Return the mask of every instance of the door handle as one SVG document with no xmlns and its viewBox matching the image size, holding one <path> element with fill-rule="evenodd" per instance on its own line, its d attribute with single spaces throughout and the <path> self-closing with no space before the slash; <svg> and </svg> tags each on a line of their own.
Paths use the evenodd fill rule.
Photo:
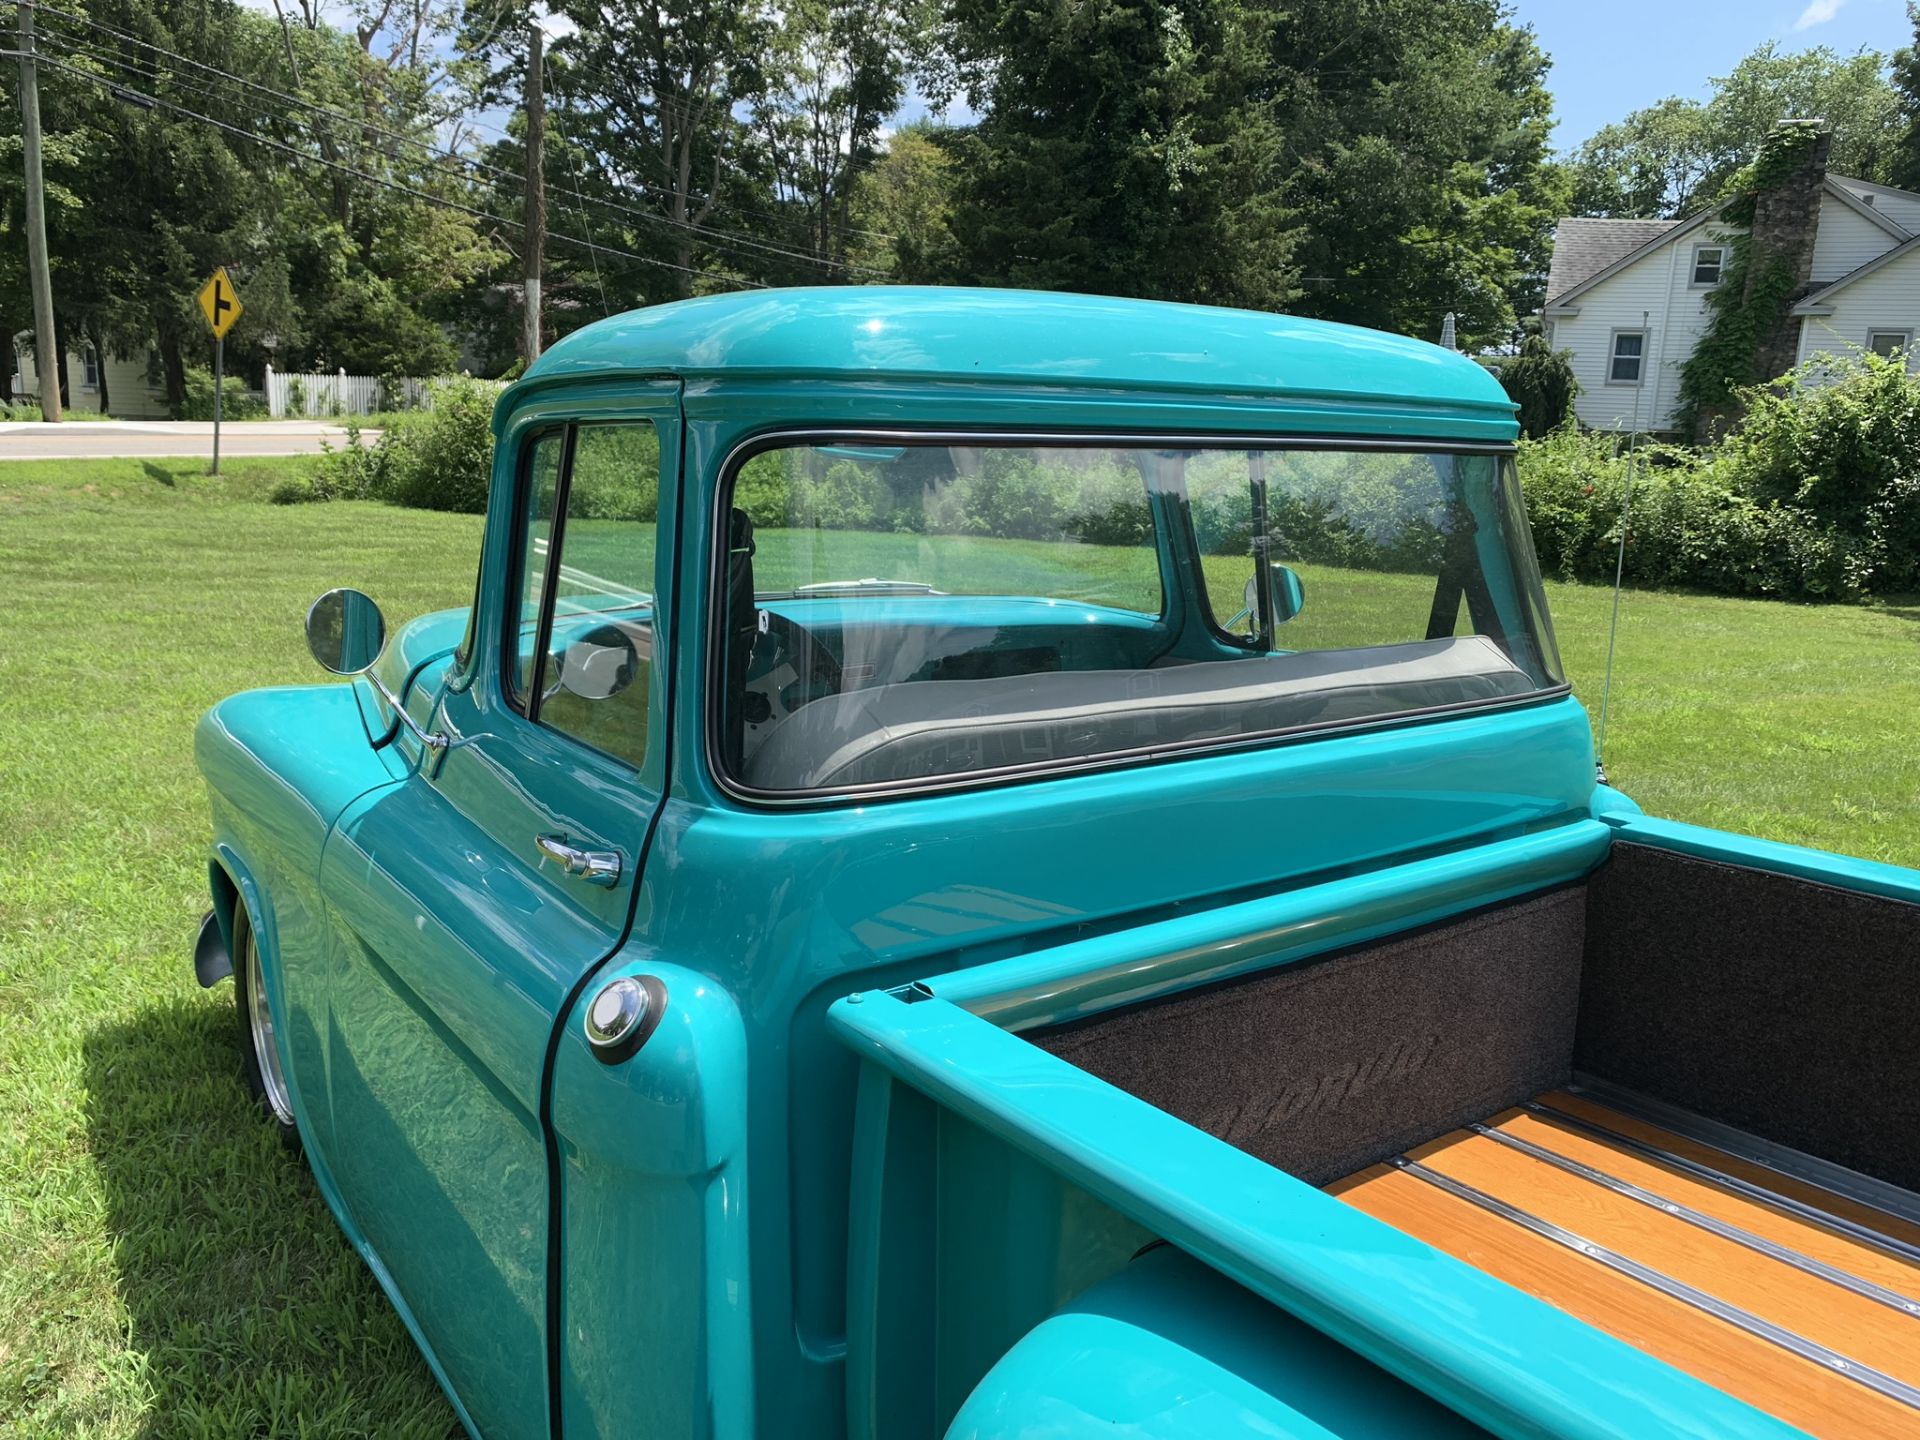
<svg viewBox="0 0 1920 1440">
<path fill-rule="evenodd" d="M 581 877 L 591 884 L 610 887 L 618 883 L 623 869 L 623 861 L 620 852 L 588 850 L 574 846 L 565 834 L 544 834 L 536 837 L 535 844 L 543 856 L 558 861 L 566 874 Z"/>
</svg>

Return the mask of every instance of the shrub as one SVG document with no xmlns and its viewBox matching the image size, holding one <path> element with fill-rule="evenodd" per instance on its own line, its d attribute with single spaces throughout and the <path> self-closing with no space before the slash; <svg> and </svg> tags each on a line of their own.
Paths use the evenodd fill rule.
<svg viewBox="0 0 1920 1440">
<path fill-rule="evenodd" d="M 498 394 L 497 387 L 464 378 L 435 385 L 432 408 L 420 422 L 382 431 L 374 472 L 374 493 L 394 503 L 417 508 L 479 514 L 485 509 L 493 461 L 492 413 Z"/>
<path fill-rule="evenodd" d="M 1541 439 L 1563 425 L 1571 414 L 1573 402 L 1579 388 L 1572 369 L 1570 351 L 1555 351 L 1540 334 L 1526 336 L 1517 354 L 1500 360 L 1493 368 L 1504 390 L 1519 408 L 1518 418 L 1524 435 L 1532 439 Z"/>
<path fill-rule="evenodd" d="M 1800 599 L 1856 599 L 1871 579 L 1870 546 L 1817 516 L 1753 494 L 1726 454 L 1703 456 L 1680 447 L 1646 444 L 1630 457 L 1617 437 L 1562 428 L 1540 441 L 1521 442 L 1519 468 L 1535 545 L 1546 574 L 1610 585 L 1621 560 L 1619 523 L 1630 477 L 1632 486 L 1622 575 L 1628 584 L 1698 588 L 1725 593 Z"/>
<path fill-rule="evenodd" d="M 1721 447 L 1721 459 L 1736 482 L 1758 498 L 1793 507 L 1838 533 L 1855 538 L 1870 556 L 1871 582 L 1883 589 L 1909 590 L 1920 586 L 1920 378 L 1908 372 L 1904 357 L 1887 358 L 1864 353 L 1844 361 L 1820 356 L 1779 384 L 1742 392 L 1745 420 Z"/>
<path fill-rule="evenodd" d="M 214 418 L 214 385 L 211 370 L 190 367 L 185 373 L 185 397 L 178 409 L 178 419 L 209 421 Z M 234 420 L 265 418 L 269 413 L 266 401 L 249 390 L 244 381 L 237 377 L 226 376 L 221 389 L 223 418 Z"/>
</svg>

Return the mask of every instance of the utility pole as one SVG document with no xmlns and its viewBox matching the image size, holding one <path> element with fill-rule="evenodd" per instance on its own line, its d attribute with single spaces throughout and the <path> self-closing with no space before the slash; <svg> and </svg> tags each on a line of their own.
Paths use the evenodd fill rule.
<svg viewBox="0 0 1920 1440">
<path fill-rule="evenodd" d="M 541 277 L 546 224 L 544 181 L 544 137 L 543 34 L 537 22 L 530 28 L 530 45 L 526 87 L 525 246 L 523 326 L 523 359 L 530 366 L 541 354 Z"/>
<path fill-rule="evenodd" d="M 43 420 L 58 423 L 62 418 L 59 383 L 62 359 L 55 327 L 45 227 L 40 115 L 37 87 L 32 0 L 18 0 L 17 9 L 19 35 L 27 239 L 34 317 L 34 349 Z"/>
</svg>

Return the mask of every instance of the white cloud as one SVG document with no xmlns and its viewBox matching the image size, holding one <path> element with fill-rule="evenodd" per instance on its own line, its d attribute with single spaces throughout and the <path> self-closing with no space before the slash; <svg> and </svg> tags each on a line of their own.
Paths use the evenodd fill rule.
<svg viewBox="0 0 1920 1440">
<path fill-rule="evenodd" d="M 1797 31 L 1806 30 L 1833 20 L 1847 0 L 1809 0 L 1808 4 L 1795 22 L 1793 28 Z"/>
</svg>

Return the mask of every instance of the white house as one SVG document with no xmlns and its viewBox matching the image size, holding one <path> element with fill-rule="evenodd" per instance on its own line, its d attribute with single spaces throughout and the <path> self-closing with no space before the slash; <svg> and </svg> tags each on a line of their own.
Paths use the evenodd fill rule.
<svg viewBox="0 0 1920 1440">
<path fill-rule="evenodd" d="M 81 349 L 68 350 L 68 407 L 78 411 L 108 411 L 117 418 L 137 419 L 166 418 L 169 413 L 163 390 L 149 382 L 149 355 L 144 353 L 134 356 L 99 355 L 90 344 Z M 10 380 L 11 395 L 23 400 L 38 401 L 39 382 L 29 334 L 14 337 L 14 368 Z M 103 369 L 108 405 L 100 404 Z"/>
<path fill-rule="evenodd" d="M 1574 405 L 1579 421 L 1590 427 L 1658 432 L 1674 430 L 1681 369 L 1707 325 L 1705 298 L 1719 283 L 1735 232 L 1722 218 L 1724 203 L 1680 220 L 1621 220 L 1568 217 L 1558 223 L 1542 319 L 1553 347 L 1570 352 L 1580 392 Z M 1756 213 L 1753 244 L 1770 246 L 1796 267 L 1798 284 L 1774 348 L 1762 354 L 1762 373 L 1780 373 L 1817 354 L 1910 351 L 1920 324 L 1920 194 L 1824 173 L 1824 140 L 1807 169 L 1783 185 L 1764 223 Z"/>
</svg>

